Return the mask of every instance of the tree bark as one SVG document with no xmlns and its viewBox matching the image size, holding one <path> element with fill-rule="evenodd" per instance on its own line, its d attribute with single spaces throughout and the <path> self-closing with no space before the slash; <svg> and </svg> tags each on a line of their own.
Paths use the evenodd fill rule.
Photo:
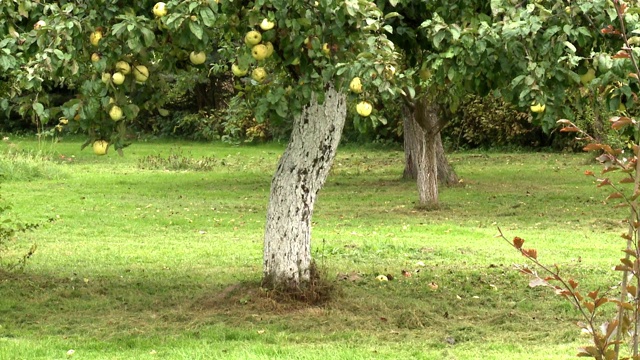
<svg viewBox="0 0 640 360">
<path fill-rule="evenodd" d="M 288 146 L 279 162 L 272 182 L 265 229 L 263 267 L 263 285 L 272 288 L 295 290 L 302 289 L 311 278 L 311 219 L 316 198 L 327 177 L 335 156 L 346 118 L 346 96 L 329 87 L 325 94 L 324 104 L 318 104 L 315 94 L 309 105 L 294 120 L 293 129 Z"/>
<path fill-rule="evenodd" d="M 403 173 L 403 179 L 408 180 L 416 180 L 418 175 L 417 171 L 418 167 L 417 160 L 422 148 L 426 146 L 427 138 L 425 133 L 415 120 L 414 114 L 408 106 L 404 106 L 403 111 L 404 142 L 405 162 L 405 167 Z M 452 186 L 459 183 L 459 178 L 453 168 L 447 160 L 439 131 L 434 137 L 437 157 L 437 163 L 438 183 L 447 186 Z"/>
<path fill-rule="evenodd" d="M 405 165 L 403 175 L 404 179 L 416 179 L 421 207 L 428 208 L 438 208 L 438 182 L 447 185 L 458 184 L 458 176 L 448 162 L 444 153 L 440 132 L 445 122 L 439 119 L 437 106 L 433 104 L 425 97 L 412 104 L 413 110 L 408 106 L 404 106 L 404 131 Z"/>
</svg>

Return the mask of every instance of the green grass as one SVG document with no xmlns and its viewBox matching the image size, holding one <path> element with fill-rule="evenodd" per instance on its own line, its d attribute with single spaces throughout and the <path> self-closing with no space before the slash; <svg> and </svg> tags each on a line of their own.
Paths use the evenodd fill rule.
<svg viewBox="0 0 640 360">
<path fill-rule="evenodd" d="M 601 205 L 607 193 L 581 174 L 587 169 L 598 170 L 584 155 L 539 153 L 501 154 L 454 153 L 450 158 L 466 186 L 441 190 L 442 210 L 427 212 L 415 210 L 416 192 L 414 183 L 401 181 L 403 153 L 396 149 L 342 147 L 314 213 L 313 252 L 319 266 L 339 288 L 334 300 L 318 307 L 278 303 L 258 287 L 261 275 L 262 236 L 271 175 L 284 146 L 276 144 L 238 147 L 223 144 L 146 142 L 125 149 L 125 156 L 95 157 L 89 149 L 79 152 L 81 141 L 68 140 L 41 148 L 29 139 L 12 139 L 14 149 L 49 154 L 45 165 L 65 176 L 17 177 L 2 183 L 1 191 L 21 220 L 43 222 L 43 228 L 24 236 L 12 247 L 15 257 L 35 242 L 39 248 L 23 273 L 0 273 L 0 359 L 62 359 L 70 348 L 78 359 L 369 359 L 373 358 L 460 359 L 569 359 L 588 340 L 579 335 L 577 311 L 545 289 L 527 287 L 528 280 L 511 268 L 525 260 L 496 236 L 498 225 L 508 237 L 523 236 L 545 263 L 555 263 L 581 281 L 585 289 L 610 287 L 618 277 L 610 270 L 621 254 L 624 210 Z M 162 161 L 172 154 L 181 166 L 163 168 Z M 393 274 L 395 279 L 385 284 L 374 280 L 378 274 Z M 401 277 L 401 270 L 413 271 L 412 278 Z M 197 165 L 206 158 L 207 172 Z M 429 287 L 432 281 L 439 285 L 435 292 Z"/>
</svg>

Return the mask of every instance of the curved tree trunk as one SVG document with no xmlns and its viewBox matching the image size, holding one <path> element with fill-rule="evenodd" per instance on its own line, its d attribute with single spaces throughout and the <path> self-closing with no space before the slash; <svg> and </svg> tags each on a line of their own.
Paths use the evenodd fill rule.
<svg viewBox="0 0 640 360">
<path fill-rule="evenodd" d="M 303 110 L 302 114 L 294 119 L 293 129 L 288 146 L 279 162 L 272 182 L 265 229 L 263 267 L 263 285 L 271 288 L 290 289 L 301 289 L 309 282 L 311 274 L 311 219 L 316 198 L 326 179 L 334 159 L 346 118 L 346 95 L 337 92 L 333 87 L 328 87 L 323 104 L 318 104 L 315 95 L 307 107 Z"/>
</svg>

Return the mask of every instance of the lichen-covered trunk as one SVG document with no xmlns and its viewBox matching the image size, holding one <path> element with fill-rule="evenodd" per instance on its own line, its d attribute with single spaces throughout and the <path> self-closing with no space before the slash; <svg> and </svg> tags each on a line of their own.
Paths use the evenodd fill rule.
<svg viewBox="0 0 640 360">
<path fill-rule="evenodd" d="M 311 219 L 316 198 L 327 177 L 335 156 L 346 118 L 346 97 L 330 86 L 326 91 L 324 103 L 318 105 L 315 95 L 311 102 L 295 120 L 289 144 L 279 162 L 272 182 L 265 229 L 263 267 L 263 285 L 270 288 L 301 289 L 310 279 L 312 262 L 311 255 Z"/>
</svg>

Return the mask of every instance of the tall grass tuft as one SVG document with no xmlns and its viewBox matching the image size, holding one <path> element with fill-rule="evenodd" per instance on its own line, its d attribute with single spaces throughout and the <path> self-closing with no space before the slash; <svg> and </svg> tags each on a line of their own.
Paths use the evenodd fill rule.
<svg viewBox="0 0 640 360">
<path fill-rule="evenodd" d="M 19 150 L 15 144 L 9 144 L 0 151 L 0 181 L 26 181 L 38 179 L 46 179 L 53 180 L 67 177 L 68 173 L 64 166 L 56 162 L 53 155 L 40 150 Z"/>
</svg>

